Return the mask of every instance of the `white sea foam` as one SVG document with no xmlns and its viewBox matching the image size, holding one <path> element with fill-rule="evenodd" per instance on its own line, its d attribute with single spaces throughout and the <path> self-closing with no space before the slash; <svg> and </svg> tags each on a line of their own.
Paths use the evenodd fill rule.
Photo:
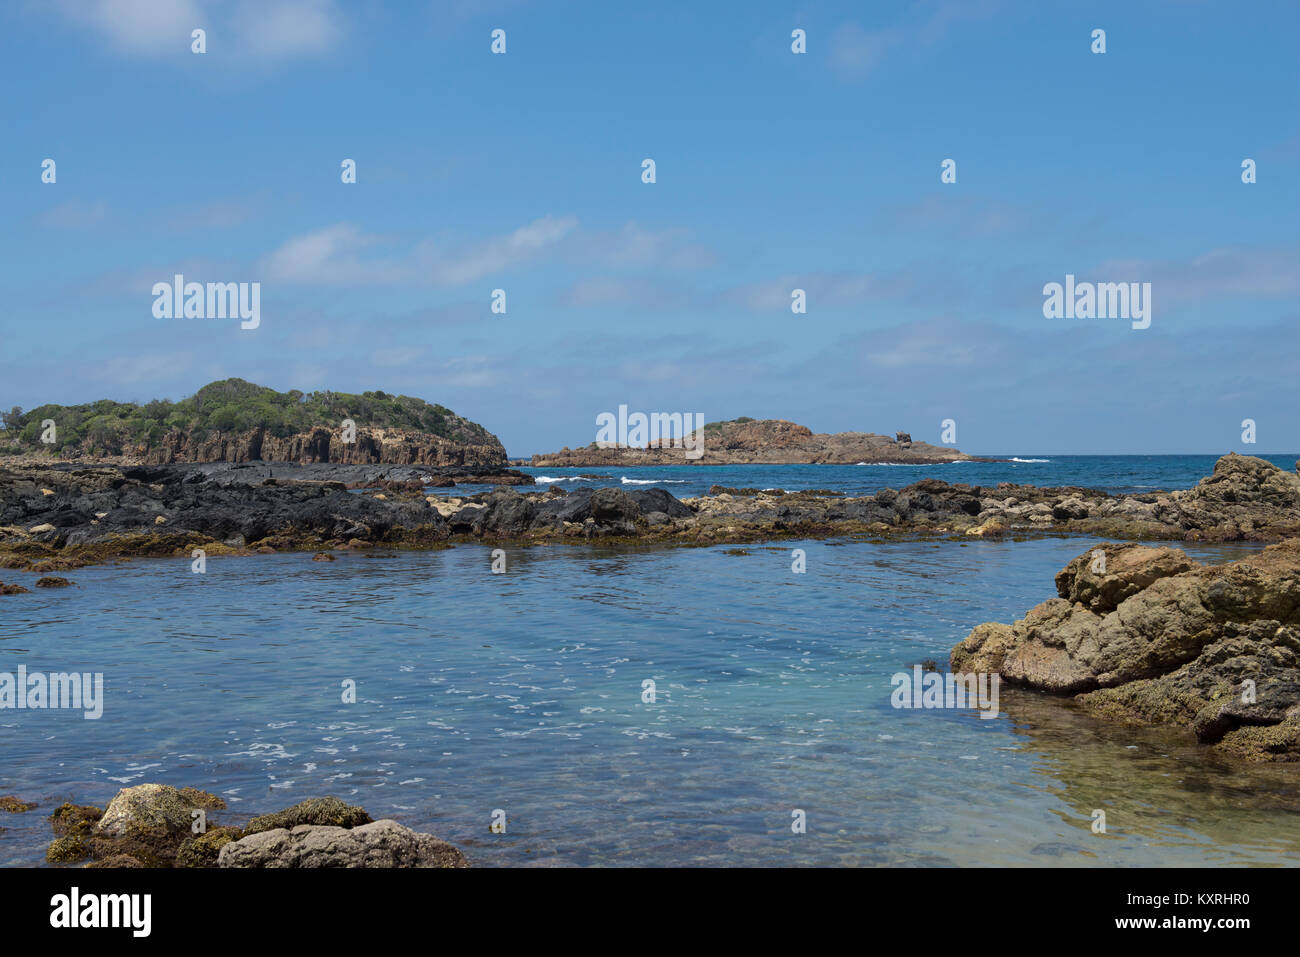
<svg viewBox="0 0 1300 957">
<path fill-rule="evenodd" d="M 932 465 L 942 465 L 957 464 L 950 462 L 918 463 L 902 463 L 880 462 L 873 463 L 859 462 L 857 466 L 873 466 L 896 467 L 910 467 L 923 468 Z"/>
<path fill-rule="evenodd" d="M 631 479 L 624 476 L 621 479 L 621 483 L 627 485 L 671 484 L 686 484 L 686 480 L 645 480 Z"/>
<path fill-rule="evenodd" d="M 581 481 L 583 476 L 561 477 L 537 476 L 534 480 L 539 483 L 549 483 L 564 482 Z"/>
<path fill-rule="evenodd" d="M 1026 459 L 1022 458 L 1012 457 L 1009 461 L 1020 463 L 1048 463 L 1052 460 L 1046 459 L 1040 459 L 1032 458 Z"/>
</svg>

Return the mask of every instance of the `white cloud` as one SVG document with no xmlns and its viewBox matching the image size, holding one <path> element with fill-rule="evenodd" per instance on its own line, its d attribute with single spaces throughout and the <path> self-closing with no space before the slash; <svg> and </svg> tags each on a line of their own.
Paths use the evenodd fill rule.
<svg viewBox="0 0 1300 957">
<path fill-rule="evenodd" d="M 1151 281 L 1153 299 L 1170 304 L 1244 298 L 1288 298 L 1300 296 L 1300 272 L 1296 268 L 1298 250 L 1294 248 L 1227 247 L 1212 250 L 1189 259 L 1160 261 L 1116 260 L 1103 263 L 1091 272 L 1101 281 Z M 1081 272 L 1080 279 L 1093 278 Z"/>
<path fill-rule="evenodd" d="M 519 228 L 507 236 L 490 240 L 449 256 L 442 256 L 427 245 L 420 250 L 430 261 L 432 279 L 436 284 L 450 286 L 464 284 L 530 260 L 552 247 L 576 227 L 578 221 L 572 217 L 558 218 L 547 216 Z"/>
<path fill-rule="evenodd" d="M 190 55 L 192 30 L 202 27 L 207 33 L 207 55 L 219 59 L 282 59 L 323 54 L 336 47 L 344 35 L 342 16 L 335 0 L 145 0 L 57 0 L 57 8 L 67 22 L 92 30 L 105 38 L 113 49 L 125 55 L 156 57 Z"/>
<path fill-rule="evenodd" d="M 58 8 L 66 20 L 101 33 L 118 52 L 139 55 L 160 55 L 189 51 L 191 30 L 207 26 L 207 19 L 197 0 L 58 0 Z"/>
<path fill-rule="evenodd" d="M 859 79 L 870 73 L 896 48 L 902 47 L 914 52 L 919 46 L 942 43 L 952 30 L 964 22 L 987 19 L 996 14 L 1000 0 L 920 0 L 903 13 L 903 24 L 870 32 L 853 22 L 842 24 L 831 34 L 829 62 L 832 69 L 844 80 Z"/>
<path fill-rule="evenodd" d="M 231 23 L 241 47 L 254 57 L 278 58 L 322 54 L 335 47 L 343 35 L 339 13 L 332 0 L 244 0 L 234 11 Z"/>
<path fill-rule="evenodd" d="M 428 240 L 408 252 L 386 257 L 377 255 L 362 258 L 364 251 L 387 243 L 380 237 L 363 233 L 357 226 L 348 223 L 336 224 L 293 238 L 265 258 L 263 266 L 268 278 L 294 282 L 329 284 L 408 284 L 456 287 L 531 261 L 549 251 L 576 226 L 576 219 L 547 216 L 516 229 L 512 233 L 444 253 Z"/>
<path fill-rule="evenodd" d="M 292 282 L 325 283 L 343 283 L 368 279 L 379 283 L 388 269 L 373 263 L 368 270 L 357 258 L 358 253 L 375 242 L 376 238 L 364 234 L 353 224 L 339 223 L 291 239 L 265 259 L 264 268 L 268 278 Z"/>
</svg>

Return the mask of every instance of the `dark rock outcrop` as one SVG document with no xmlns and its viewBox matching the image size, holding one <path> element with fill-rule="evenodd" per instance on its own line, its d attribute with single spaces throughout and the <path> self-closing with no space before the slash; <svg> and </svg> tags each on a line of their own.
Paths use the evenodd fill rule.
<svg viewBox="0 0 1300 957">
<path fill-rule="evenodd" d="M 424 482 L 395 477 L 376 489 L 350 490 L 344 482 L 320 479 L 314 467 L 222 466 L 212 475 L 205 466 L 0 467 L 0 567 L 42 573 L 65 571 L 107 559 L 148 555 L 189 556 L 196 547 L 211 555 L 287 549 L 323 552 L 377 545 L 429 548 L 464 540 L 523 543 L 594 538 L 696 544 L 730 544 L 795 537 L 859 536 L 871 539 L 1068 533 L 1129 540 L 1174 541 L 1279 540 L 1300 535 L 1300 480 L 1262 459 L 1229 455 L 1220 461 L 1214 473 L 1191 490 L 1117 496 L 1078 487 L 1044 488 L 1006 483 L 981 487 L 929 479 L 859 498 L 818 491 L 785 492 L 744 489 L 679 500 L 662 488 L 549 490 L 542 494 L 522 494 L 509 487 L 465 497 L 426 496 Z M 22 586 L 5 585 L 1 590 L 22 593 Z M 1108 595 L 1115 583 L 1096 585 Z M 375 466 L 326 466 L 358 470 Z"/>
</svg>

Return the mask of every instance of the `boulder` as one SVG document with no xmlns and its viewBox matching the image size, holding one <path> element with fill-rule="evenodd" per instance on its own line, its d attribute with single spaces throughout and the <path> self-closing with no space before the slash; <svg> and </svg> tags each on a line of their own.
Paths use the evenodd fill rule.
<svg viewBox="0 0 1300 957">
<path fill-rule="evenodd" d="M 413 831 L 391 820 L 381 820 L 353 828 L 319 825 L 298 825 L 291 829 L 279 828 L 259 832 L 224 845 L 219 852 L 218 865 L 223 868 L 329 868 L 468 867 L 466 860 L 455 847 L 430 835 Z"/>
<path fill-rule="evenodd" d="M 1080 603 L 1094 612 L 1101 613 L 1113 610 L 1125 599 L 1147 587 L 1157 580 L 1190 570 L 1199 565 L 1179 549 L 1131 543 L 1101 545 L 1071 561 L 1056 577 L 1057 592 L 1060 597 L 1074 603 Z"/>
<path fill-rule="evenodd" d="M 143 784 L 120 790 L 110 803 L 93 829 L 96 834 L 111 837 L 123 837 L 133 830 L 164 830 L 170 833 L 188 832 L 191 826 L 191 806 L 176 788 L 161 784 Z"/>
<path fill-rule="evenodd" d="M 1012 682 L 1060 694 L 1075 694 L 1086 709 L 1101 717 L 1184 727 L 1202 741 L 1256 760 L 1300 761 L 1300 539 L 1290 539 L 1245 559 L 1220 565 L 1200 566 L 1179 550 L 1138 545 L 1104 545 L 1076 557 L 1055 577 L 1059 596 L 1041 603 L 1012 625 L 989 623 L 977 626 L 951 653 L 952 668 L 961 672 L 995 672 Z M 1106 556 L 1104 570 L 1096 558 L 1098 550 Z"/>
<path fill-rule="evenodd" d="M 1189 490 L 1176 492 L 1171 496 L 1178 523 L 1197 537 L 1213 540 L 1245 539 L 1300 535 L 1300 477 L 1260 458 L 1230 453 L 1216 461 L 1213 473 Z"/>
</svg>

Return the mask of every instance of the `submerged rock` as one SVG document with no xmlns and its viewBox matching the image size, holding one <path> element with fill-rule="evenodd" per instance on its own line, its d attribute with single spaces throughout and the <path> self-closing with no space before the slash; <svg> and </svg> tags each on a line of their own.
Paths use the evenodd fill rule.
<svg viewBox="0 0 1300 957">
<path fill-rule="evenodd" d="M 351 828 L 371 823 L 372 819 L 363 808 L 349 805 L 333 796 L 308 799 L 292 807 L 278 812 L 253 818 L 244 828 L 244 834 L 250 835 L 275 829 L 291 829 L 301 825 L 326 825 L 347 828 Z"/>
<path fill-rule="evenodd" d="M 455 847 L 430 835 L 413 831 L 391 820 L 382 820 L 352 828 L 318 825 L 299 825 L 290 829 L 278 828 L 259 832 L 222 846 L 218 861 L 221 868 L 395 868 L 468 867 L 467 861 Z"/>
<path fill-rule="evenodd" d="M 1222 565 L 1200 565 L 1179 550 L 1128 544 L 1099 546 L 1075 558 L 1056 577 L 1058 595 L 1033 608 L 1015 624 L 980 624 L 952 651 L 951 665 L 958 672 L 995 672 L 1013 683 L 1074 696 L 1089 712 L 1102 717 L 1186 728 L 1204 743 L 1257 760 L 1300 761 L 1300 539 L 1290 539 L 1247 558 Z"/>
</svg>

